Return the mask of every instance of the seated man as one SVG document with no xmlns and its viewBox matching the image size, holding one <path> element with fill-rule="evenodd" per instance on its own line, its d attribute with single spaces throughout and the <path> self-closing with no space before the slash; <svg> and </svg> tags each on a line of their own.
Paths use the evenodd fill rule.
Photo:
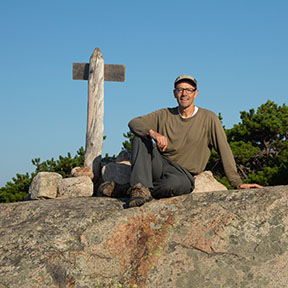
<svg viewBox="0 0 288 288">
<path fill-rule="evenodd" d="M 169 197 L 186 194 L 192 192 L 194 188 L 194 175 L 203 172 L 210 157 L 210 151 L 213 146 L 219 154 L 222 161 L 225 173 L 232 186 L 239 188 L 248 189 L 253 187 L 260 188 L 261 186 L 257 184 L 243 184 L 237 170 L 234 158 L 231 150 L 226 138 L 225 132 L 218 117 L 211 111 L 195 106 L 194 101 L 198 94 L 197 82 L 194 77 L 187 75 L 181 75 L 174 81 L 174 96 L 178 102 L 178 106 L 173 108 L 167 108 L 156 111 L 146 115 L 135 118 L 129 122 L 129 128 L 135 135 L 132 145 L 132 172 L 130 180 L 131 187 L 128 191 L 130 198 L 129 207 L 139 206 L 152 199 L 152 197 L 159 198 Z M 153 145 L 152 139 L 157 144 Z"/>
</svg>

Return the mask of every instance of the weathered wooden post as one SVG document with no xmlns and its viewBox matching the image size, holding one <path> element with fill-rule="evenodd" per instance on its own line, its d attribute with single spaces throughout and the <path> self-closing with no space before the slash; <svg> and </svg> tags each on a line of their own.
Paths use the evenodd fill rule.
<svg viewBox="0 0 288 288">
<path fill-rule="evenodd" d="M 103 136 L 104 128 L 103 118 L 104 116 L 104 60 L 100 51 L 101 50 L 96 48 L 90 58 L 89 72 L 88 81 L 88 96 L 87 119 L 86 142 L 85 161 L 83 166 L 92 168 L 93 172 L 96 177 L 100 174 L 100 164 L 102 153 Z"/>
<path fill-rule="evenodd" d="M 88 96 L 87 119 L 86 142 L 85 161 L 84 166 L 92 169 L 94 174 L 94 181 L 98 180 L 100 176 L 100 163 L 102 155 L 103 134 L 104 128 L 103 120 L 104 116 L 104 81 L 118 81 L 125 82 L 125 65 L 118 65 L 104 64 L 104 60 L 101 52 L 99 48 L 96 47 L 90 58 L 90 63 L 73 63 L 73 80 L 88 80 Z"/>
</svg>

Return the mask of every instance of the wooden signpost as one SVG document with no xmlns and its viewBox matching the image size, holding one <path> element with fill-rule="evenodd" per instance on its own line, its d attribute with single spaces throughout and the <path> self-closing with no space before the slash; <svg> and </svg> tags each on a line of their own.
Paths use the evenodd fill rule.
<svg viewBox="0 0 288 288">
<path fill-rule="evenodd" d="M 86 142 L 85 159 L 84 166 L 92 169 L 94 173 L 94 180 L 97 181 L 100 175 L 100 163 L 102 155 L 103 134 L 104 128 L 103 120 L 104 114 L 104 81 L 116 81 L 125 82 L 125 65 L 104 64 L 104 60 L 101 52 L 99 48 L 96 47 L 90 58 L 90 63 L 73 63 L 73 80 L 88 80 L 88 98 L 87 119 Z"/>
</svg>

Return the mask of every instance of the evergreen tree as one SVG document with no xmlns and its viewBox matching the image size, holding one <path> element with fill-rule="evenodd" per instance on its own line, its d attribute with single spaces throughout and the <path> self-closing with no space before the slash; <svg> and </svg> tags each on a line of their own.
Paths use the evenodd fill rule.
<svg viewBox="0 0 288 288">
<path fill-rule="evenodd" d="M 5 186 L 0 188 L 0 203 L 2 202 L 7 203 L 11 202 L 22 201 L 28 196 L 28 192 L 30 184 L 31 184 L 32 178 L 28 173 L 25 174 L 17 174 L 15 175 L 17 176 L 12 178 L 13 182 L 9 181 L 10 182 L 7 182 Z"/>
<path fill-rule="evenodd" d="M 82 146 L 77 152 L 76 157 L 72 158 L 70 153 L 67 154 L 67 157 L 59 156 L 59 160 L 54 161 L 54 158 L 40 163 L 40 158 L 36 158 L 32 160 L 32 165 L 36 166 L 36 170 L 30 176 L 28 173 L 24 174 L 16 174 L 16 177 L 12 178 L 13 182 L 7 182 L 5 186 L 0 189 L 0 203 L 6 203 L 18 201 L 23 201 L 28 195 L 28 190 L 34 176 L 39 172 L 56 172 L 60 174 L 64 177 L 69 176 L 72 168 L 78 166 L 84 166 L 84 158 L 85 152 Z"/>
<path fill-rule="evenodd" d="M 51 160 L 48 160 L 41 163 L 40 158 L 36 158 L 32 160 L 32 164 L 37 167 L 35 173 L 46 171 L 49 172 L 55 172 L 61 174 L 64 178 L 68 176 L 69 176 L 70 172 L 73 167 L 82 166 L 84 165 L 84 160 L 85 152 L 82 146 L 77 152 L 76 157 L 75 155 L 73 159 L 68 151 L 66 158 L 60 155 L 58 160 L 55 161 L 53 157 Z"/>
<path fill-rule="evenodd" d="M 124 133 L 123 132 L 123 136 L 128 139 L 123 142 L 122 143 L 122 150 L 123 150 L 129 153 L 130 155 L 131 153 L 132 142 L 134 138 L 134 134 L 133 133 L 129 131 L 130 132 Z"/>
<path fill-rule="evenodd" d="M 268 101 L 259 107 L 256 112 L 253 108 L 248 112 L 244 111 L 240 112 L 242 122 L 234 125 L 232 129 L 227 129 L 226 134 L 232 150 L 237 166 L 239 172 L 244 182 L 249 183 L 255 182 L 262 185 L 281 185 L 288 184 L 288 107 L 284 103 L 281 107 L 271 101 Z M 208 167 L 219 177 L 225 179 L 223 169 L 220 164 L 220 157 L 212 152 Z"/>
</svg>

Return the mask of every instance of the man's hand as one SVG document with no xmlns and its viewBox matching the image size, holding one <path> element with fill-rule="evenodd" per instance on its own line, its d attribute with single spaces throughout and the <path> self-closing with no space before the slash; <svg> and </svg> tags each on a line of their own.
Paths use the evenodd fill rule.
<svg viewBox="0 0 288 288">
<path fill-rule="evenodd" d="M 239 189 L 243 189 L 258 188 L 263 188 L 263 186 L 256 184 L 247 184 L 241 183 L 243 184 L 240 184 L 236 187 Z"/>
<path fill-rule="evenodd" d="M 148 131 L 148 135 L 154 140 L 155 140 L 156 143 L 158 148 L 163 152 L 165 151 L 168 145 L 168 142 L 167 137 L 164 136 L 151 129 Z"/>
</svg>

